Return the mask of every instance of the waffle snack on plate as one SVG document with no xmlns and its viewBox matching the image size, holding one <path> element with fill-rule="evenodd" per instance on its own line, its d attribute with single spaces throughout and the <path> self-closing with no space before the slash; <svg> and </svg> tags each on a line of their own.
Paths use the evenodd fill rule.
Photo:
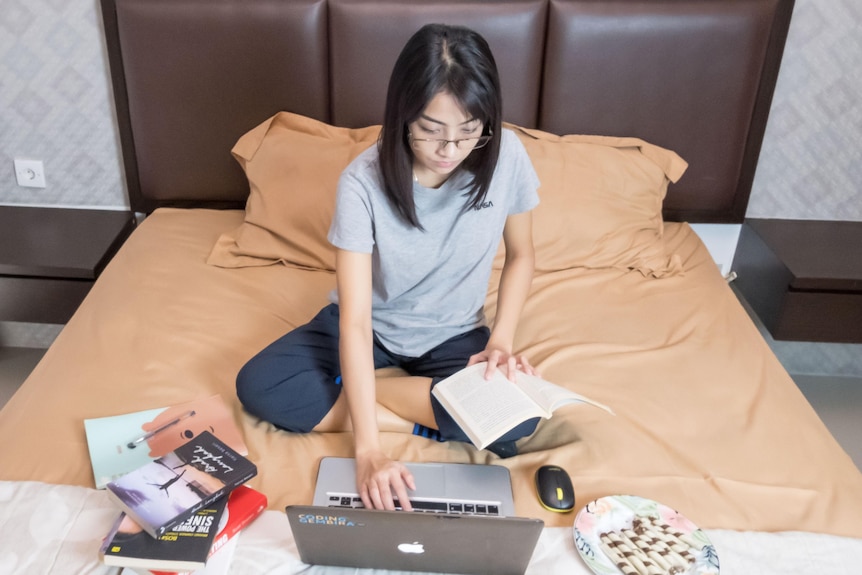
<svg viewBox="0 0 862 575">
<path fill-rule="evenodd" d="M 576 546 L 580 555 L 591 570 L 600 575 L 719 575 L 719 559 L 714 547 L 704 532 L 678 512 L 654 501 L 636 496 L 621 495 L 601 498 L 592 502 L 582 509 L 576 518 L 573 531 Z"/>
</svg>

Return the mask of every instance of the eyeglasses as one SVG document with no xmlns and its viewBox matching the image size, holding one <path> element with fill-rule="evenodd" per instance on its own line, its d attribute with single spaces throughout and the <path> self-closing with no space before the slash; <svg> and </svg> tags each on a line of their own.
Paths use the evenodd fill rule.
<svg viewBox="0 0 862 575">
<path fill-rule="evenodd" d="M 448 144 L 453 143 L 457 149 L 478 149 L 483 147 L 492 139 L 493 135 L 485 135 L 477 137 L 453 140 L 439 139 L 422 139 L 413 137 L 412 133 L 408 132 L 408 137 L 414 149 L 423 149 L 438 151 L 444 149 Z M 460 147 L 463 143 L 464 147 Z"/>
</svg>

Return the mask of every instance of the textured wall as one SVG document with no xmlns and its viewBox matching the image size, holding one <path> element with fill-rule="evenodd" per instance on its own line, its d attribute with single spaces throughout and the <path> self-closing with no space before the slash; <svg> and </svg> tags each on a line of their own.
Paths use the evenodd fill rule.
<svg viewBox="0 0 862 575">
<path fill-rule="evenodd" d="M 0 203 L 120 207 L 127 205 L 122 176 L 101 22 L 101 14 L 96 0 L 0 0 Z M 15 182 L 13 161 L 16 157 L 39 159 L 44 161 L 47 185 L 45 189 L 21 188 Z"/>
<path fill-rule="evenodd" d="M 122 176 L 97 0 L 0 0 L 0 203 L 76 205 L 119 207 L 127 205 Z M 843 219 L 862 220 L 862 48 L 862 0 L 797 0 L 791 31 L 748 213 L 757 217 Z M 43 159 L 49 186 L 43 190 L 20 189 L 15 183 L 12 162 L 15 157 Z"/>
<path fill-rule="evenodd" d="M 862 0 L 797 0 L 786 49 L 748 211 L 750 217 L 854 220 L 862 222 Z"/>
</svg>

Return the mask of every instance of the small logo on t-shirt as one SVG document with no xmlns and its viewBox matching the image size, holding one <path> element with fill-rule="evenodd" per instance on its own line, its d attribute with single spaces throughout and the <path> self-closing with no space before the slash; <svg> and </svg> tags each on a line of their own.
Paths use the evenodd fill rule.
<svg viewBox="0 0 862 575">
<path fill-rule="evenodd" d="M 492 201 L 488 200 L 474 207 L 473 206 L 473 210 L 478 211 L 486 208 L 490 208 L 494 205 Z"/>
</svg>

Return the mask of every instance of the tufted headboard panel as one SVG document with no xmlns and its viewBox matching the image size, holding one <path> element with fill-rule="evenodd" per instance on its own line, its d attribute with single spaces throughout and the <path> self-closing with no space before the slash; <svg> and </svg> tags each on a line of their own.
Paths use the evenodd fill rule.
<svg viewBox="0 0 862 575">
<path fill-rule="evenodd" d="M 639 137 L 679 152 L 691 165 L 686 175 L 669 189 L 665 205 L 666 219 L 699 222 L 741 222 L 747 205 L 794 0 L 488 0 L 404 2 L 396 0 L 101 0 L 129 198 L 134 211 L 148 212 L 160 206 L 243 207 L 249 186 L 229 150 L 241 135 L 278 111 L 286 110 L 347 127 L 380 123 L 389 73 L 404 42 L 422 24 L 433 21 L 468 25 L 484 35 L 493 49 L 501 73 L 506 121 L 561 134 L 582 133 Z"/>
<path fill-rule="evenodd" d="M 653 0 L 618 2 L 578 1 L 552 1 L 539 126 L 552 131 L 638 137 L 674 150 L 691 164 L 682 180 L 670 190 L 664 205 L 666 219 L 696 221 L 742 221 L 748 201 L 790 15 L 790 4 L 776 0 L 754 1 L 707 1 Z"/>
</svg>

